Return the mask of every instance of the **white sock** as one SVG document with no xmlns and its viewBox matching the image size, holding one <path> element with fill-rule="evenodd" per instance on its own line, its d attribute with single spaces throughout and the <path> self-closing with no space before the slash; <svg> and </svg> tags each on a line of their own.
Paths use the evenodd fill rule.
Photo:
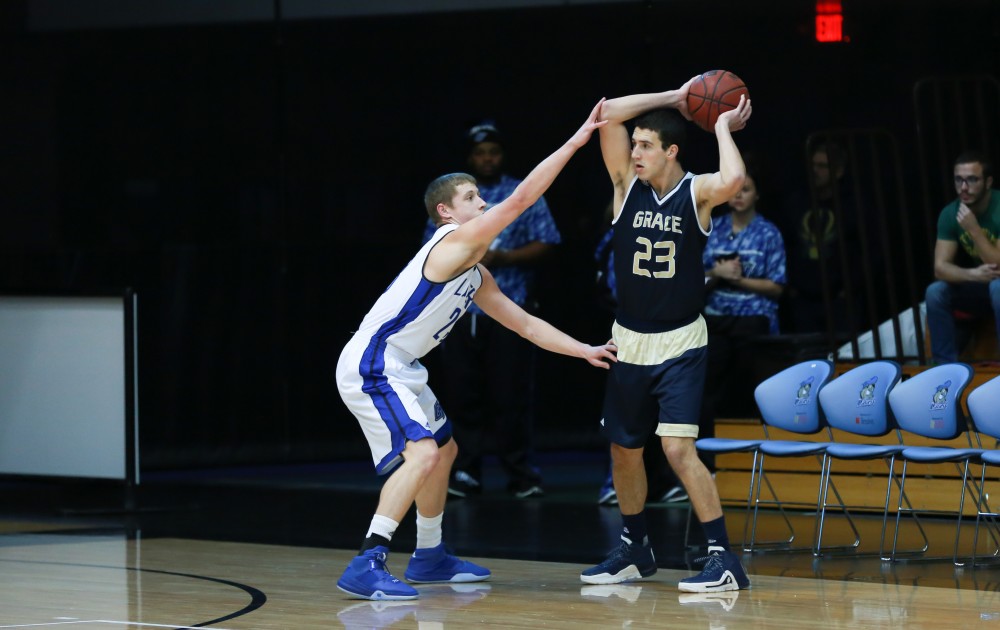
<svg viewBox="0 0 1000 630">
<path fill-rule="evenodd" d="M 417 511 L 416 523 L 417 529 L 416 549 L 423 549 L 432 548 L 441 544 L 442 540 L 442 532 L 443 512 L 435 517 L 426 517 L 422 515 Z"/>
<path fill-rule="evenodd" d="M 399 523 L 388 517 L 376 514 L 373 518 L 369 529 L 366 535 L 366 538 L 374 534 L 379 535 L 391 541 L 393 535 L 399 524 Z"/>
</svg>

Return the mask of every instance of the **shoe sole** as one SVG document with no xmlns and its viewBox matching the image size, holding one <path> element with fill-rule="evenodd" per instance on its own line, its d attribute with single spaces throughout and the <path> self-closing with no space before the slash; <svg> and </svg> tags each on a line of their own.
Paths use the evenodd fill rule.
<svg viewBox="0 0 1000 630">
<path fill-rule="evenodd" d="M 635 580 L 651 576 L 656 573 L 657 567 L 643 573 L 634 565 L 630 565 L 615 575 L 605 573 L 594 575 L 580 575 L 581 581 L 585 583 L 598 585 L 617 584 L 628 581 Z"/>
<path fill-rule="evenodd" d="M 397 595 L 387 594 L 383 591 L 377 590 L 370 594 L 366 594 L 361 592 L 352 591 L 338 583 L 337 588 L 342 591 L 357 598 L 374 601 L 392 601 L 413 600 L 418 598 L 420 594 L 410 595 Z"/>
<path fill-rule="evenodd" d="M 696 593 L 707 593 L 733 591 L 741 590 L 750 587 L 749 583 L 745 586 L 741 587 L 735 577 L 730 571 L 726 571 L 719 582 L 711 583 L 694 583 L 681 581 L 678 585 L 679 590 L 683 592 Z"/>
<path fill-rule="evenodd" d="M 481 582 L 490 579 L 491 573 L 484 576 L 477 575 L 470 573 L 459 573 L 449 579 L 423 579 L 410 577 L 409 575 L 403 575 L 408 582 L 420 584 L 449 583 L 466 583 Z"/>
</svg>

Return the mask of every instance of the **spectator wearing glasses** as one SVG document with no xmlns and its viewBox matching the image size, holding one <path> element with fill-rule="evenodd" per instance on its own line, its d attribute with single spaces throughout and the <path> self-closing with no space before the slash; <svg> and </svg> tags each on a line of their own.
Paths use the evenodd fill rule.
<svg viewBox="0 0 1000 630">
<path fill-rule="evenodd" d="M 930 335 L 932 359 L 935 364 L 957 361 L 960 350 L 956 341 L 955 312 L 959 311 L 977 317 L 993 315 L 1000 336 L 1000 248 L 996 242 L 1000 232 L 1000 195 L 994 190 L 991 164 L 985 156 L 977 152 L 967 151 L 957 157 L 954 164 L 954 184 L 958 197 L 943 208 L 938 219 L 934 258 L 934 274 L 936 279 L 926 289 L 927 323 Z"/>
</svg>

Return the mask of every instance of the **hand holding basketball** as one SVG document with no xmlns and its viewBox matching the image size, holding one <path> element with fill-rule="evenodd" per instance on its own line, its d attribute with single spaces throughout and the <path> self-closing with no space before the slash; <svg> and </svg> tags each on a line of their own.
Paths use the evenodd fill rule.
<svg viewBox="0 0 1000 630">
<path fill-rule="evenodd" d="M 749 92 L 744 82 L 734 73 L 723 70 L 711 70 L 695 78 L 689 83 L 686 104 L 690 119 L 702 129 L 712 132 L 720 115 L 739 107 L 742 95 L 749 102 Z M 749 114 L 748 110 L 736 127 L 731 126 L 732 131 L 744 127 Z"/>
</svg>

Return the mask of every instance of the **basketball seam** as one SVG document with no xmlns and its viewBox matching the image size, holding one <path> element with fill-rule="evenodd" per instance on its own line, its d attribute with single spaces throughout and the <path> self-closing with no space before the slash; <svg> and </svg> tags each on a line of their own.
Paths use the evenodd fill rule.
<svg viewBox="0 0 1000 630">
<path fill-rule="evenodd" d="M 727 107 L 727 111 L 734 109 L 739 105 L 739 97 L 744 94 L 749 95 L 746 85 L 738 76 L 731 72 L 722 70 L 710 70 L 699 76 L 689 89 L 689 96 L 697 97 L 701 101 L 693 108 L 689 107 L 690 118 L 707 131 L 711 131 L 709 121 L 721 115 L 723 105 Z M 726 80 L 739 83 L 740 87 L 730 87 L 720 92 L 719 87 L 722 82 Z M 715 78 L 714 82 L 709 86 L 708 78 Z M 735 94 L 735 99 L 729 98 Z"/>
</svg>

